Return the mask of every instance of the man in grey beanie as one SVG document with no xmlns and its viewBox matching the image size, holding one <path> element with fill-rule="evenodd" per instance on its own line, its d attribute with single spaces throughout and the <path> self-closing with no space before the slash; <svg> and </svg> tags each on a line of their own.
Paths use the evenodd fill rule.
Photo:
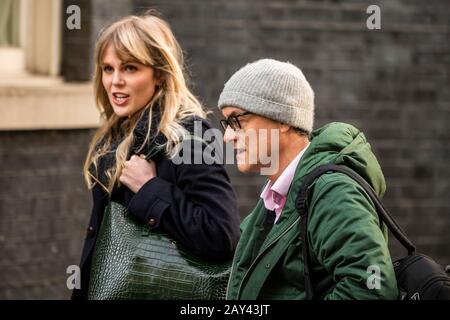
<svg viewBox="0 0 450 320">
<path fill-rule="evenodd" d="M 314 117 L 314 92 L 301 70 L 292 64 L 271 59 L 263 59 L 246 65 L 235 73 L 226 83 L 217 104 L 226 120 L 220 121 L 225 131 L 224 141 L 233 144 L 236 154 L 238 169 L 242 172 L 259 172 L 268 176 L 257 205 L 241 224 L 241 237 L 236 250 L 227 292 L 227 299 L 306 299 L 304 271 L 298 214 L 294 206 L 303 178 L 314 169 L 325 164 L 337 164 L 346 166 L 355 171 L 369 183 L 380 197 L 386 188 L 382 171 L 363 133 L 351 125 L 342 123 L 331 123 L 313 131 Z M 377 213 L 365 192 L 357 182 L 341 173 L 334 172 L 322 175 L 311 187 L 308 200 L 309 217 L 307 233 L 314 297 L 322 299 L 397 299 L 398 292 L 384 227 L 380 229 Z M 375 286 L 369 284 L 372 274 L 368 272 L 374 265 L 378 273 Z M 275 163 L 276 170 L 267 173 L 263 170 L 271 167 Z M 267 151 L 270 162 L 263 159 Z"/>
</svg>

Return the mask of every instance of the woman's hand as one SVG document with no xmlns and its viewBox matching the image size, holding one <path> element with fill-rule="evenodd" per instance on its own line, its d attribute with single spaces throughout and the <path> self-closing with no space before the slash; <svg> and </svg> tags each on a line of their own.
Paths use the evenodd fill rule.
<svg viewBox="0 0 450 320">
<path fill-rule="evenodd" d="M 119 179 L 121 183 L 128 187 L 129 189 L 135 193 L 147 182 L 152 178 L 156 177 L 156 168 L 155 163 L 151 160 L 146 160 L 144 155 L 136 156 L 138 155 L 133 155 L 129 160 L 125 162 L 121 175 Z"/>
</svg>

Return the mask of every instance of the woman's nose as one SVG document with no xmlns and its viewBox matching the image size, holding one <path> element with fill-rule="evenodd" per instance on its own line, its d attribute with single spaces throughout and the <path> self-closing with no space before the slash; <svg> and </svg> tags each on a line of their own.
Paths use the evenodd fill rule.
<svg viewBox="0 0 450 320">
<path fill-rule="evenodd" d="M 112 80 L 113 85 L 119 86 L 124 84 L 124 79 L 122 78 L 122 74 L 119 72 L 114 72 L 113 77 L 113 82 Z"/>
</svg>

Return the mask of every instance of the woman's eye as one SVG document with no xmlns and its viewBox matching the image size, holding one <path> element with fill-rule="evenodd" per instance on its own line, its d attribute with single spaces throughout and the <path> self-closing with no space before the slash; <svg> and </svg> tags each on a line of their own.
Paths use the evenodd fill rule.
<svg viewBox="0 0 450 320">
<path fill-rule="evenodd" d="M 131 65 L 127 65 L 125 68 L 126 71 L 129 72 L 133 72 L 137 70 L 137 68 L 135 66 Z"/>
<path fill-rule="evenodd" d="M 104 72 L 109 73 L 113 71 L 113 68 L 110 66 L 104 66 L 103 69 Z"/>
</svg>

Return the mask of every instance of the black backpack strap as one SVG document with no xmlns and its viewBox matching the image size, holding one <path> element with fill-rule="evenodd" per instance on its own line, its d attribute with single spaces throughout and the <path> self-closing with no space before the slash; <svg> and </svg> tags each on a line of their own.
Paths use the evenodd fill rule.
<svg viewBox="0 0 450 320">
<path fill-rule="evenodd" d="M 395 237 L 407 250 L 409 255 L 410 254 L 414 253 L 416 249 L 412 242 L 409 240 L 404 232 L 396 222 L 385 207 L 373 189 L 362 177 L 352 170 L 342 165 L 329 164 L 320 166 L 305 176 L 296 200 L 296 208 L 301 218 L 300 221 L 300 232 L 302 243 L 302 253 L 304 261 L 304 269 L 305 285 L 306 299 L 311 300 L 315 298 L 312 283 L 310 269 L 310 262 L 309 248 L 307 238 L 308 209 L 307 204 L 308 193 L 311 186 L 314 181 L 323 174 L 329 172 L 338 172 L 343 173 L 350 177 L 359 183 L 369 196 L 374 204 L 381 223 L 385 223 L 387 227 Z"/>
<path fill-rule="evenodd" d="M 300 233 L 302 244 L 302 253 L 304 261 L 304 272 L 305 284 L 306 300 L 312 300 L 315 298 L 312 283 L 310 269 L 309 270 L 310 265 L 309 260 L 310 260 L 309 249 L 307 238 L 307 222 L 308 218 L 307 199 L 309 188 L 316 178 L 328 171 L 323 165 L 312 171 L 312 172 L 305 176 L 298 195 L 296 201 L 296 208 L 300 216 Z"/>
</svg>

